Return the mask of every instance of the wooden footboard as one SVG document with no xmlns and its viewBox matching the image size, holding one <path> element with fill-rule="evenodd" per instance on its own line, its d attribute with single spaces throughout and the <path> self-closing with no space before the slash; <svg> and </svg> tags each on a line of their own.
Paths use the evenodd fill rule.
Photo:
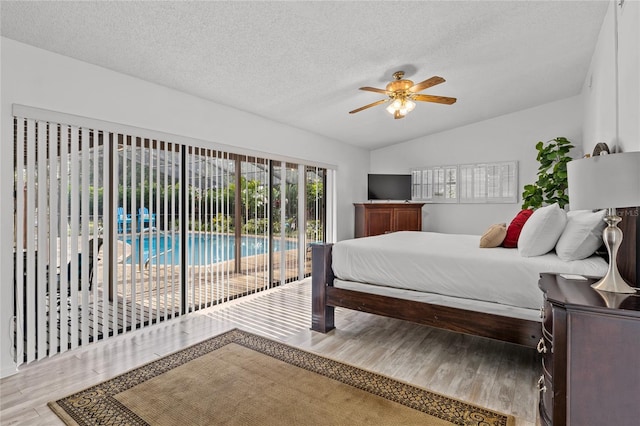
<svg viewBox="0 0 640 426">
<path fill-rule="evenodd" d="M 319 244 L 312 247 L 312 330 L 326 333 L 334 328 L 334 307 L 342 307 L 399 319 L 457 332 L 485 337 L 535 348 L 541 337 L 541 327 L 540 322 L 484 313 L 384 296 L 337 288 L 333 287 L 334 276 L 331 267 L 332 244 Z"/>
</svg>

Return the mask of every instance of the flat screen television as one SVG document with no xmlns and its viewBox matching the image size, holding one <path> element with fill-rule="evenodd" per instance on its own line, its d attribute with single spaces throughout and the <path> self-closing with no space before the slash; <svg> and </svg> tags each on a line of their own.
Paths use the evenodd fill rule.
<svg viewBox="0 0 640 426">
<path fill-rule="evenodd" d="M 368 174 L 368 200 L 411 200 L 411 174 Z"/>
</svg>

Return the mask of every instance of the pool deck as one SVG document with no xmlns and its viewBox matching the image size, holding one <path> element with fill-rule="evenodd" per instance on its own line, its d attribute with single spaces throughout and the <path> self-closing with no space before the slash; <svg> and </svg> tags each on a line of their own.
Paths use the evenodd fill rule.
<svg viewBox="0 0 640 426">
<path fill-rule="evenodd" d="M 54 327 L 67 331 L 71 343 L 73 333 L 78 340 L 88 336 L 89 341 L 101 340 L 105 336 L 115 335 L 229 301 L 275 287 L 283 283 L 300 279 L 298 264 L 298 249 L 286 250 L 282 259 L 282 252 L 275 251 L 270 259 L 268 253 L 243 257 L 237 273 L 235 259 L 206 265 L 187 266 L 186 301 L 182 301 L 181 265 L 145 264 L 139 261 L 130 263 L 131 246 L 116 238 L 114 246 L 113 261 L 105 272 L 104 252 L 106 244 L 102 246 L 97 255 L 93 271 L 93 282 L 91 290 L 72 292 L 70 297 L 75 299 L 73 308 L 70 300 L 65 298 L 60 301 L 67 306 L 68 315 L 61 315 L 61 302 L 57 307 L 57 324 L 46 323 L 48 332 Z M 305 276 L 311 275 L 311 253 L 309 249 L 305 253 Z M 86 253 L 82 248 L 82 237 L 78 238 L 77 252 Z M 67 258 L 71 258 L 71 240 L 67 239 Z M 66 318 L 69 326 L 61 327 L 61 316 Z M 58 243 L 57 259 L 61 259 L 60 252 L 60 243 Z M 270 260 L 273 265 L 269 268 Z"/>
<path fill-rule="evenodd" d="M 115 297 L 109 299 L 108 285 L 105 285 L 105 273 L 100 252 L 94 272 L 94 281 L 92 290 L 88 292 L 88 305 L 79 307 L 87 317 L 89 341 L 101 340 L 105 334 L 110 335 L 120 334 L 127 330 L 135 329 L 194 311 L 222 303 L 277 286 L 281 283 L 298 279 L 297 250 L 287 250 L 285 260 L 284 279 L 280 281 L 281 263 L 281 252 L 275 252 L 272 259 L 274 284 L 269 283 L 268 255 L 256 255 L 243 258 L 241 272 L 233 272 L 236 263 L 232 260 L 209 265 L 189 266 L 187 270 L 188 283 L 187 290 L 186 310 L 181 312 L 182 299 L 181 294 L 180 269 L 178 265 L 149 265 L 145 268 L 138 265 L 119 262 L 113 266 L 114 272 Z M 311 252 L 307 252 L 305 270 L 308 275 L 311 271 Z M 126 254 L 121 252 L 118 259 L 126 258 Z M 82 297 L 79 291 L 76 299 L 81 302 Z M 71 340 L 71 328 L 69 328 L 69 337 Z M 81 327 L 80 320 L 77 328 Z M 82 335 L 79 329 L 78 336 Z"/>
</svg>

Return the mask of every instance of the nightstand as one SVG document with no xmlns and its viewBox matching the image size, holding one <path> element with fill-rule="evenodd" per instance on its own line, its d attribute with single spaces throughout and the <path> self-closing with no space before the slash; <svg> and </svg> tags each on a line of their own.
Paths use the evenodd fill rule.
<svg viewBox="0 0 640 426">
<path fill-rule="evenodd" d="M 542 337 L 538 346 L 542 359 L 542 374 L 539 381 L 540 394 L 539 411 L 541 423 L 545 425 L 573 425 L 577 426 L 600 425 L 631 426 L 640 424 L 640 292 L 633 295 L 617 295 L 618 301 L 609 301 L 609 308 L 604 298 L 613 294 L 602 295 L 590 285 L 597 280 L 568 279 L 556 274 L 541 274 L 539 285 L 544 294 L 544 304 L 542 314 Z"/>
</svg>

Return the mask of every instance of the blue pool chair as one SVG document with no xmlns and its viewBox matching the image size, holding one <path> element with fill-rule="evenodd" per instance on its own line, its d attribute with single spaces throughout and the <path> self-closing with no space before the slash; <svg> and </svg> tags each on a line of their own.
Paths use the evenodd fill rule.
<svg viewBox="0 0 640 426">
<path fill-rule="evenodd" d="M 132 220 L 130 213 L 125 215 L 123 207 L 117 207 L 117 232 L 122 233 L 126 231 L 130 231 Z"/>
<path fill-rule="evenodd" d="M 142 207 L 138 209 L 138 229 L 141 230 L 147 228 L 155 228 L 156 213 L 150 214 L 146 207 Z"/>
</svg>

